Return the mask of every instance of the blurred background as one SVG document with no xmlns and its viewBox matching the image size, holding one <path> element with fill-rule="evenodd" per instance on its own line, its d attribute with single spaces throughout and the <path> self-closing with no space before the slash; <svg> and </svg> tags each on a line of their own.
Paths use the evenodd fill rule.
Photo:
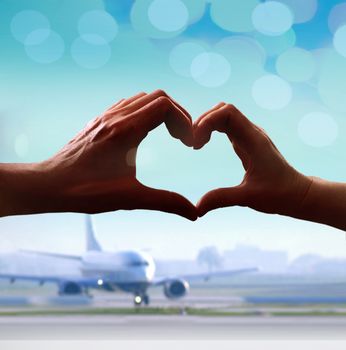
<svg viewBox="0 0 346 350">
<path fill-rule="evenodd" d="M 346 181 L 345 149 L 346 145 L 346 1 L 305 0 L 247 1 L 224 0 L 0 0 L 0 162 L 38 162 L 54 154 L 88 122 L 118 100 L 145 91 L 164 89 L 188 110 L 194 119 L 220 101 L 233 103 L 254 122 L 264 128 L 290 163 L 303 173 L 337 181 Z M 215 211 L 193 223 L 169 214 L 142 211 L 106 213 L 92 216 L 99 241 L 106 250 L 138 249 L 148 251 L 157 262 L 158 275 L 257 266 L 261 267 L 260 273 L 197 285 L 195 292 L 208 296 L 267 296 L 276 288 L 275 296 L 285 296 L 289 287 L 282 288 L 282 283 L 303 284 L 291 295 L 345 296 L 346 276 L 346 241 L 343 232 L 330 227 L 279 216 L 266 215 L 244 208 L 230 208 Z M 214 134 L 211 142 L 198 152 L 186 148 L 161 126 L 150 134 L 140 146 L 137 158 L 139 180 L 150 186 L 177 191 L 195 202 L 209 189 L 239 184 L 244 172 L 225 135 Z M 50 258 L 38 263 L 34 257 L 19 253 L 17 249 L 30 249 L 78 255 L 84 251 L 83 215 L 59 213 L 5 218 L 0 219 L 0 272 L 43 273 L 67 269 Z M 27 283 L 12 285 L 1 281 L 0 294 L 23 295 L 23 289 L 32 293 L 52 293 L 48 287 L 39 290 Z M 312 286 L 314 292 L 304 290 L 306 285 Z M 255 285 L 256 292 L 248 290 Z M 333 286 L 323 288 L 327 282 Z"/>
</svg>

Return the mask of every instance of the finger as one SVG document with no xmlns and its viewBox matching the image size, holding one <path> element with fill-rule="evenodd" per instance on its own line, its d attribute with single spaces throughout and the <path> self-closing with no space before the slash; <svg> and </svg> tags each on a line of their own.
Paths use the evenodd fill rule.
<svg viewBox="0 0 346 350">
<path fill-rule="evenodd" d="M 204 117 L 208 114 L 224 106 L 227 103 L 221 102 L 219 103 L 209 110 L 201 115 L 197 120 L 193 122 L 194 127 L 197 127 L 201 120 L 203 120 Z"/>
<path fill-rule="evenodd" d="M 165 124 L 170 134 L 174 137 L 181 140 L 181 141 L 188 146 L 192 146 L 193 142 L 193 137 L 192 124 L 191 120 L 187 119 L 182 111 L 167 97 L 159 97 L 130 115 L 128 118 L 132 120 L 132 124 L 135 129 L 138 136 L 138 143 L 152 130 L 159 126 L 163 121 Z"/>
<path fill-rule="evenodd" d="M 143 92 L 141 92 L 129 98 L 121 100 L 123 101 L 117 105 L 113 107 L 121 108 L 125 107 L 129 105 L 135 101 L 141 98 L 142 97 L 147 95 L 147 93 Z"/>
<path fill-rule="evenodd" d="M 166 94 L 175 105 L 177 108 L 181 110 L 184 114 L 191 122 L 192 124 L 192 119 L 190 113 L 175 100 L 170 96 Z"/>
<path fill-rule="evenodd" d="M 137 110 L 141 108 L 159 97 L 166 97 L 170 98 L 163 90 L 159 89 L 145 95 L 129 104 L 128 105 L 128 110 L 133 111 Z"/>
<path fill-rule="evenodd" d="M 202 148 L 196 146 L 196 138 L 195 134 L 199 124 L 206 116 L 212 112 L 213 112 L 219 109 L 225 105 L 225 103 L 224 102 L 220 102 L 212 108 L 200 116 L 197 120 L 193 122 L 193 126 L 194 142 L 194 146 L 193 144 L 194 149 Z"/>
<path fill-rule="evenodd" d="M 151 188 L 140 184 L 138 195 L 138 209 L 145 209 L 156 210 L 176 214 L 186 218 L 194 222 L 197 218 L 197 211 L 195 206 L 189 201 L 184 197 L 174 192 L 173 192 Z"/>
<path fill-rule="evenodd" d="M 164 97 L 169 98 L 176 107 L 180 110 L 181 110 L 182 114 L 192 123 L 192 119 L 189 113 L 181 106 L 176 102 L 162 90 L 157 90 L 148 95 L 147 93 L 147 95 L 137 99 L 131 103 L 127 105 L 127 108 L 132 112 L 134 112 L 139 109 L 150 103 L 160 97 Z"/>
<path fill-rule="evenodd" d="M 124 101 L 126 100 L 123 98 L 121 99 L 114 104 L 112 106 L 107 109 L 107 110 L 111 110 L 118 106 L 119 105 Z"/>
<path fill-rule="evenodd" d="M 194 128 L 194 146 L 197 150 L 202 147 L 210 140 L 211 134 L 214 131 L 224 132 L 228 135 L 230 139 L 234 139 L 239 145 L 245 145 L 251 142 L 253 135 L 250 131 L 253 131 L 255 126 L 238 110 L 233 105 L 227 104 L 222 107 L 207 114 L 199 121 L 198 126 Z"/>
<path fill-rule="evenodd" d="M 112 111 L 118 108 L 124 107 L 129 104 L 136 100 L 137 99 L 147 94 L 143 92 L 141 92 L 127 99 L 122 98 L 117 102 L 107 109 L 107 111 Z"/>
<path fill-rule="evenodd" d="M 200 217 L 204 216 L 208 212 L 215 209 L 220 208 L 232 206 L 245 206 L 246 204 L 247 193 L 245 187 L 241 185 L 233 187 L 227 188 L 221 188 L 213 190 L 205 194 L 199 201 L 196 206 L 198 215 Z"/>
</svg>

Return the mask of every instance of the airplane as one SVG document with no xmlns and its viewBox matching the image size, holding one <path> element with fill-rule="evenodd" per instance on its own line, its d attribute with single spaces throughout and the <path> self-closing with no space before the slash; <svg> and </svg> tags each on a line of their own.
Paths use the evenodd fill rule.
<svg viewBox="0 0 346 350">
<path fill-rule="evenodd" d="M 63 276 L 57 275 L 51 276 L 47 275 L 7 274 L 0 274 L 0 279 L 8 279 L 12 284 L 17 280 L 33 281 L 37 282 L 41 285 L 47 282 L 56 283 L 58 286 L 58 295 L 89 295 L 89 289 L 95 289 L 113 292 L 120 290 L 134 295 L 134 305 L 139 306 L 143 304 L 149 305 L 150 301 L 147 291 L 151 286 L 163 286 L 163 291 L 165 296 L 170 299 L 177 299 L 183 297 L 188 293 L 191 280 L 208 280 L 213 277 L 219 277 L 232 276 L 237 274 L 254 272 L 258 270 L 256 267 L 224 271 L 217 271 L 205 273 L 155 278 L 155 262 L 151 255 L 146 252 L 132 250 L 128 251 L 108 252 L 103 250 L 96 239 L 90 215 L 85 215 L 86 239 L 86 252 L 80 256 L 46 252 L 28 251 L 24 251 L 26 253 L 63 259 L 78 261 L 80 264 L 80 275 L 68 275 Z"/>
</svg>

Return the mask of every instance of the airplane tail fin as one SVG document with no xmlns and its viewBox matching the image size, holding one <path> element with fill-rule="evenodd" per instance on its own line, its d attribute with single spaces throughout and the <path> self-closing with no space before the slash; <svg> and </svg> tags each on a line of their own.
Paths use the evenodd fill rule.
<svg viewBox="0 0 346 350">
<path fill-rule="evenodd" d="M 100 245 L 95 237 L 95 235 L 92 223 L 91 217 L 90 215 L 86 215 L 85 217 L 86 231 L 86 247 L 87 251 L 102 251 L 102 249 Z"/>
</svg>

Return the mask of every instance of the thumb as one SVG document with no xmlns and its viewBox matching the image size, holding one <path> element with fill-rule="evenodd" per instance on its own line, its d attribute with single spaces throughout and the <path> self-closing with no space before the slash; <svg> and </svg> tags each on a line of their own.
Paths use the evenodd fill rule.
<svg viewBox="0 0 346 350">
<path fill-rule="evenodd" d="M 198 217 L 196 207 L 188 200 L 184 197 L 177 193 L 168 191 L 151 188 L 141 184 L 138 193 L 137 209 L 145 209 L 156 210 L 176 214 L 186 218 L 194 222 Z"/>
<path fill-rule="evenodd" d="M 245 206 L 246 200 L 246 190 L 244 186 L 240 185 L 235 187 L 225 188 L 221 188 L 210 191 L 205 194 L 199 201 L 196 206 L 198 215 L 200 217 L 204 216 L 208 212 L 215 209 L 220 208 L 239 205 L 240 206 Z"/>
</svg>

